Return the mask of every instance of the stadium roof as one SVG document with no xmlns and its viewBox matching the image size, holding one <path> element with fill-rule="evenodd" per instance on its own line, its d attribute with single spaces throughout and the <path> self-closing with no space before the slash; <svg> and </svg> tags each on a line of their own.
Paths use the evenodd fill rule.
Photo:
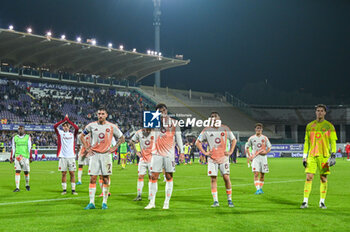
<svg viewBox="0 0 350 232">
<path fill-rule="evenodd" d="M 112 77 L 113 79 L 122 80 L 131 77 L 136 77 L 136 82 L 147 76 L 155 72 L 171 68 L 188 64 L 190 60 L 173 59 L 159 56 L 111 48 L 80 42 L 54 38 L 47 36 L 42 36 L 10 30 L 0 29 L 0 62 L 9 62 L 13 67 L 30 66 L 36 68 L 43 68 L 48 69 L 52 72 L 61 71 L 71 73 L 80 73 L 93 75 L 97 75 L 103 77 Z"/>
</svg>

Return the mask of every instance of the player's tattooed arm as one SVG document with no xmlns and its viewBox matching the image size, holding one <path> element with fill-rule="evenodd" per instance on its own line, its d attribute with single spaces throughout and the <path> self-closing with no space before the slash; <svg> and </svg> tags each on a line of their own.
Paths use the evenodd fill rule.
<svg viewBox="0 0 350 232">
<path fill-rule="evenodd" d="M 138 141 L 133 141 L 132 139 L 131 143 L 137 156 L 141 158 L 141 153 L 142 152 L 138 151 L 137 152 L 136 143 L 138 143 Z"/>
<path fill-rule="evenodd" d="M 208 151 L 204 150 L 202 146 L 202 142 L 198 140 L 197 140 L 195 144 L 196 146 L 200 151 L 200 152 L 206 156 L 211 156 L 211 152 L 210 150 Z"/>
<path fill-rule="evenodd" d="M 232 142 L 231 143 L 230 150 L 229 151 L 225 151 L 225 155 L 228 156 L 230 156 L 233 152 L 235 148 L 237 141 L 238 140 L 234 139 L 230 141 Z"/>
<path fill-rule="evenodd" d="M 109 151 L 110 152 L 112 153 L 116 151 L 121 144 L 125 142 L 125 138 L 123 134 L 118 140 L 115 146 L 111 147 Z"/>
<path fill-rule="evenodd" d="M 85 135 L 86 134 L 82 133 L 79 135 L 79 139 L 81 140 L 83 146 L 86 150 L 87 154 L 88 153 L 91 151 L 91 147 L 89 147 L 87 141 L 85 139 Z"/>
</svg>

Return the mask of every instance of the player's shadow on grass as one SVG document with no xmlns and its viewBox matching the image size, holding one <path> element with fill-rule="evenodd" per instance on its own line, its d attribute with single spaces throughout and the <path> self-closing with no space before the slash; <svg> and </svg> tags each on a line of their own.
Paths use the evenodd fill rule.
<svg viewBox="0 0 350 232">
<path fill-rule="evenodd" d="M 287 198 L 282 198 L 274 196 L 272 197 L 273 196 L 268 196 L 264 198 L 266 200 L 277 204 L 286 205 L 297 206 L 299 208 L 298 202 L 286 199 Z"/>
</svg>

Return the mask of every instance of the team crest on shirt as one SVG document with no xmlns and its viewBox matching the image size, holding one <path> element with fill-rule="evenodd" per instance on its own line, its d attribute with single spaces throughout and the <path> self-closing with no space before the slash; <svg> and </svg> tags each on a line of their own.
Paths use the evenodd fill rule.
<svg viewBox="0 0 350 232">
<path fill-rule="evenodd" d="M 221 136 L 224 136 L 224 132 L 223 133 L 222 131 Z"/>
<path fill-rule="evenodd" d="M 326 128 L 322 128 L 322 130 L 324 133 L 327 129 Z"/>
<path fill-rule="evenodd" d="M 151 136 L 151 140 L 155 139 L 154 138 L 154 136 Z"/>
<path fill-rule="evenodd" d="M 110 129 L 108 128 L 107 127 L 106 132 L 110 132 Z"/>
<path fill-rule="evenodd" d="M 215 141 L 215 143 L 219 144 L 221 141 L 221 139 L 220 138 L 216 138 Z"/>
<path fill-rule="evenodd" d="M 264 140 L 260 141 L 263 143 L 266 141 Z"/>
<path fill-rule="evenodd" d="M 97 136 L 101 139 L 104 139 L 105 135 L 104 133 L 101 133 Z"/>
<path fill-rule="evenodd" d="M 96 127 L 94 131 L 98 131 L 98 127 L 97 129 Z"/>
</svg>

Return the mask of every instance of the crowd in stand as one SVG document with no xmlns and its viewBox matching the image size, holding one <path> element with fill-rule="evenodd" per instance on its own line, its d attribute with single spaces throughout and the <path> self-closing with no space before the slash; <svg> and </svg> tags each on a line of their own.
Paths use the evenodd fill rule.
<svg viewBox="0 0 350 232">
<path fill-rule="evenodd" d="M 45 125 L 53 124 L 63 119 L 64 115 L 68 114 L 70 119 L 81 128 L 82 128 L 90 122 L 97 120 L 96 114 L 97 110 L 100 106 L 106 106 L 109 112 L 108 121 L 115 123 L 121 128 L 122 132 L 127 134 L 129 131 L 142 126 L 142 111 L 150 108 L 137 93 L 129 92 L 123 92 L 120 94 L 114 90 L 107 88 L 87 88 L 85 87 L 68 90 L 47 91 L 46 95 L 36 95 L 28 84 L 18 81 L 6 80 L 6 84 L 1 83 L 0 88 L 0 111 L 1 109 L 0 119 L 6 119 L 6 124 L 47 124 Z M 56 145 L 56 137 L 53 132 L 30 132 L 32 135 L 33 142 L 40 146 Z M 11 137 L 14 132 L 5 132 L 1 132 L 1 142 L 10 143 Z M 65 97 L 59 97 L 63 92 Z M 60 94 L 55 93 L 60 92 Z"/>
<path fill-rule="evenodd" d="M 32 144 L 36 144 L 36 146 L 56 146 L 57 144 L 57 138 L 54 132 L 37 132 L 31 131 L 26 133 L 31 136 L 32 140 Z M 12 140 L 13 136 L 17 134 L 17 131 L 1 131 L 0 134 L 0 141 L 3 142 L 4 142 L 5 147 L 11 147 L 12 143 Z"/>
</svg>

